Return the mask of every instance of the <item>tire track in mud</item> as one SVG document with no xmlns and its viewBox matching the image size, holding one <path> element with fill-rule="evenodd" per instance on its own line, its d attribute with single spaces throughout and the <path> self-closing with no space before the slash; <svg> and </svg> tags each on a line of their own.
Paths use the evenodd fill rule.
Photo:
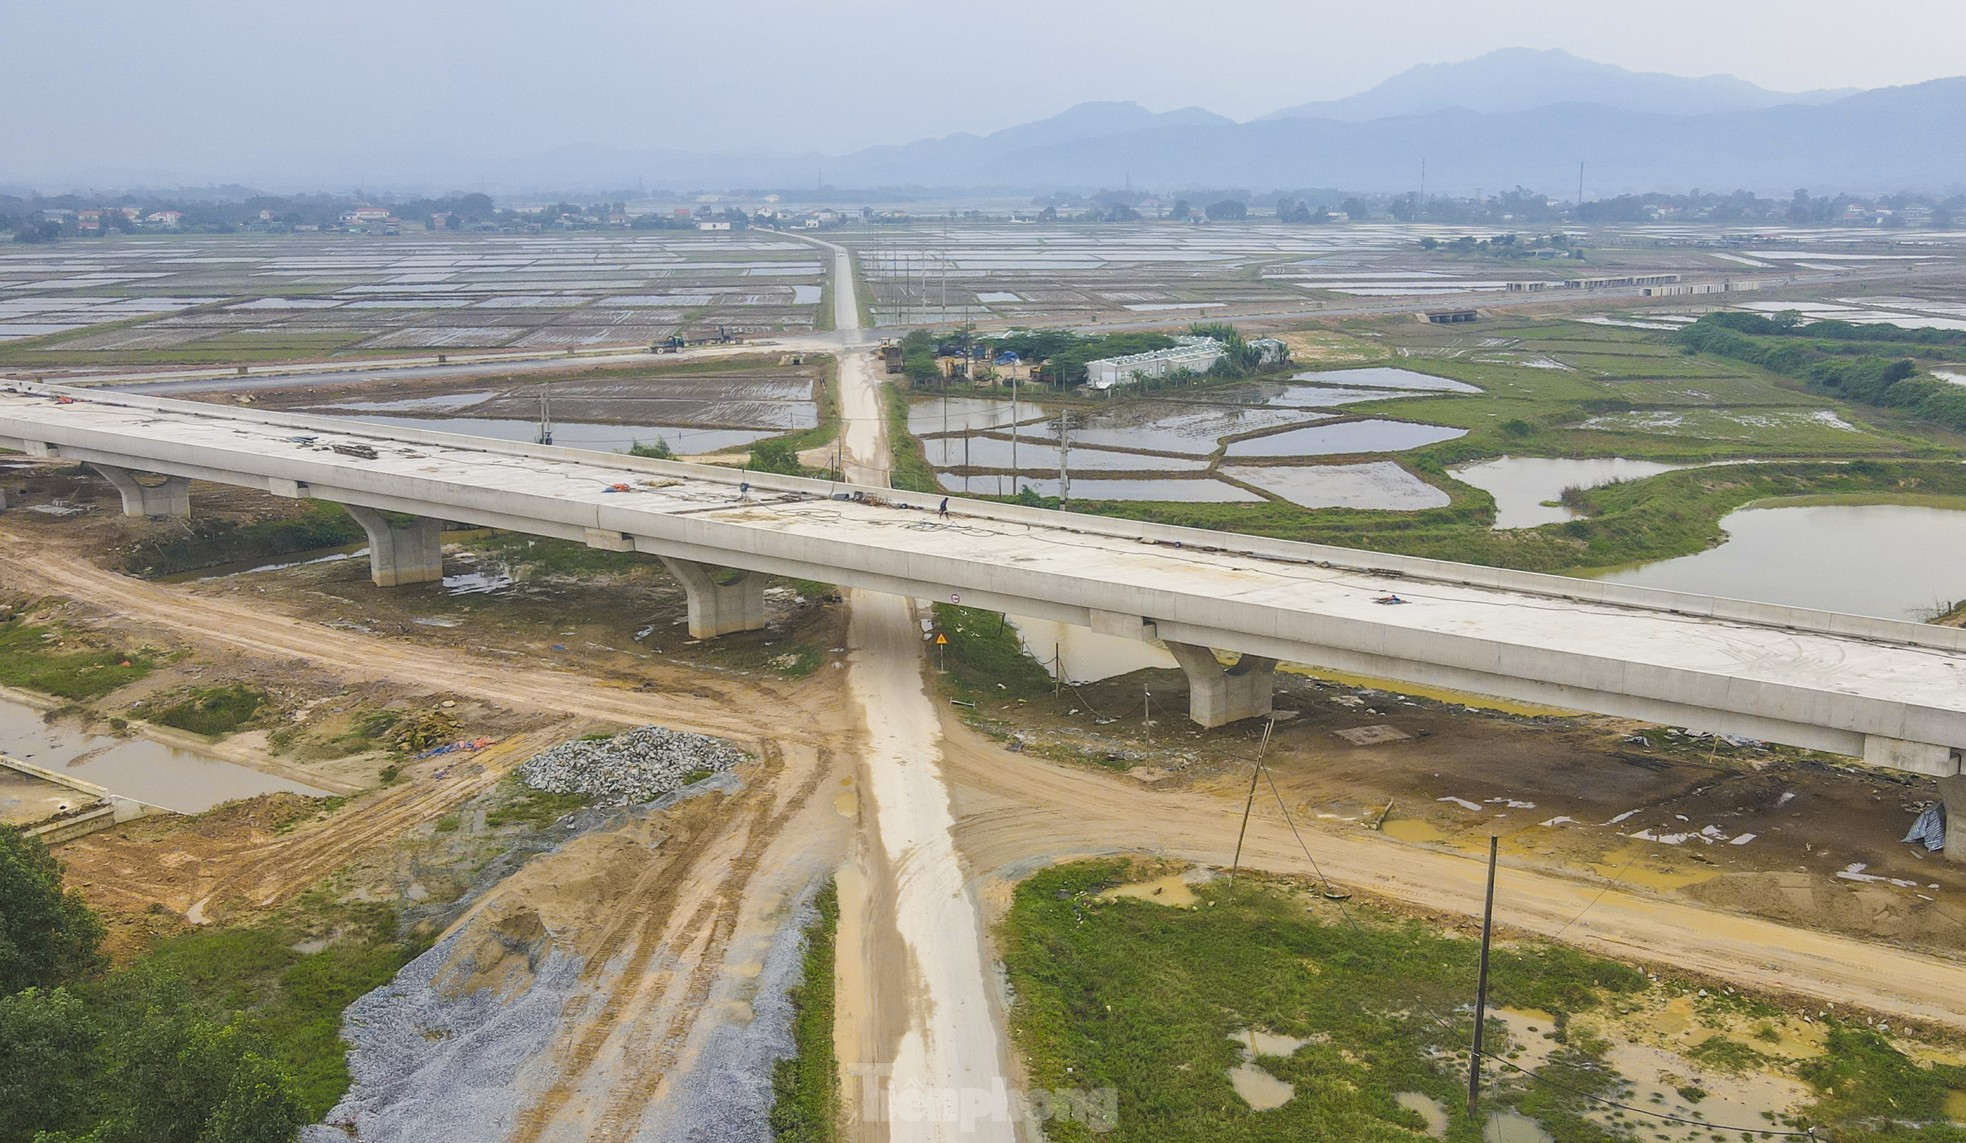
<svg viewBox="0 0 1966 1143">
<path fill-rule="evenodd" d="M 555 1052 L 553 1084 L 519 1115 L 511 1143 L 533 1143 L 570 1129 L 586 1140 L 623 1143 L 634 1138 L 651 1104 L 657 1099 L 718 978 L 745 901 L 745 892 L 767 848 L 808 802 L 831 771 L 831 752 L 802 747 L 811 757 L 797 764 L 808 770 L 789 791 L 782 788 L 789 766 L 780 747 L 767 743 L 758 774 L 748 777 L 743 791 L 717 804 L 743 803 L 737 813 L 726 812 L 705 841 L 700 834 L 672 834 L 664 840 L 686 850 L 676 862 L 657 864 L 640 878 L 588 959 L 595 990 L 570 1002 L 562 1015 L 575 1029 Z M 562 1116 L 596 1083 L 604 1091 L 601 1115 L 592 1123 L 565 1123 Z M 700 881 L 694 874 L 720 868 L 722 875 L 680 924 L 676 917 L 683 892 Z M 616 1058 L 631 1072 L 624 1082 L 607 1074 Z M 674 968 L 650 969 L 660 956 L 668 964 L 692 966 L 679 976 Z"/>
</svg>

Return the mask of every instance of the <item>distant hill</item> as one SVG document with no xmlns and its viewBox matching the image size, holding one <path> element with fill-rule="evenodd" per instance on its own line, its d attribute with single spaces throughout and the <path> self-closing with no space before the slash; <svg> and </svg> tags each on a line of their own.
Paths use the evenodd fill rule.
<svg viewBox="0 0 1966 1143">
<path fill-rule="evenodd" d="M 1814 192 L 1966 191 L 1966 154 L 1953 144 L 1966 136 L 1966 77 L 1860 92 L 1778 93 L 1726 76 L 1691 78 L 1631 71 L 1558 52 L 1509 49 L 1458 63 L 1416 67 L 1356 97 L 1299 106 L 1244 124 L 1196 107 L 1156 113 L 1131 102 L 1087 102 L 1045 119 L 985 134 L 960 133 L 834 155 L 757 150 L 710 153 L 656 148 L 575 146 L 496 162 L 429 151 L 417 156 L 362 156 L 368 171 L 387 171 L 396 181 L 448 185 L 460 169 L 493 188 L 604 191 L 638 184 L 687 190 L 802 187 L 998 189 L 1024 195 L 1041 190 L 1118 188 L 1126 181 L 1167 191 L 1198 187 L 1343 187 L 1348 193 L 1415 190 L 1424 159 L 1429 189 L 1447 194 L 1525 186 L 1564 199 L 1574 196 L 1581 161 L 1588 195 L 1699 188 L 1784 194 L 1801 186 Z M 328 181 L 340 165 L 315 156 L 315 180 Z"/>
<path fill-rule="evenodd" d="M 1559 49 L 1508 48 L 1465 61 L 1415 66 L 1364 92 L 1337 100 L 1307 103 L 1273 112 L 1266 119 L 1313 118 L 1358 122 L 1455 110 L 1497 113 L 1524 111 L 1566 103 L 1595 104 L 1626 111 L 1686 115 L 1746 111 L 1793 103 L 1822 103 L 1855 93 L 1853 89 L 1791 93 L 1771 91 L 1729 75 L 1690 77 L 1631 70 L 1578 57 Z"/>
</svg>

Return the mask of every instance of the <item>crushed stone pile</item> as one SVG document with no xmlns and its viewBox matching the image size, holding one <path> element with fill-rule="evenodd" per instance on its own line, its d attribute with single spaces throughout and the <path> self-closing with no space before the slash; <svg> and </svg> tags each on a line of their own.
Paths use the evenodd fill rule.
<svg viewBox="0 0 1966 1143">
<path fill-rule="evenodd" d="M 747 758 L 739 748 L 721 739 L 647 725 L 607 739 L 569 741 L 547 749 L 524 763 L 518 770 L 521 780 L 531 788 L 554 793 L 578 793 L 593 796 L 601 806 L 641 804 L 675 791 L 691 780 L 730 769 Z"/>
</svg>

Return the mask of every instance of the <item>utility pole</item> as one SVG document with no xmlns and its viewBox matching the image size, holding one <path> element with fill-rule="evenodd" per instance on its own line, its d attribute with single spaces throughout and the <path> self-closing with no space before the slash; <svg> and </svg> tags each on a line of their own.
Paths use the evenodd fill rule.
<svg viewBox="0 0 1966 1143">
<path fill-rule="evenodd" d="M 1071 422 L 1071 411 L 1067 409 L 1060 413 L 1060 490 L 1061 508 L 1069 506 L 1070 492 L 1069 457 Z"/>
<path fill-rule="evenodd" d="M 1579 172 L 1577 202 L 1580 209 L 1584 202 L 1584 173 L 1585 165 L 1583 161 L 1579 162 Z"/>
<path fill-rule="evenodd" d="M 1476 1115 L 1483 1047 L 1496 874 L 1499 837 L 1491 834 L 1491 839 L 1478 978 L 1468 1090 L 1467 1112 L 1471 1120 Z"/>
<path fill-rule="evenodd" d="M 1021 475 L 1018 464 L 1018 445 L 1019 441 L 1018 426 L 1019 415 L 1018 410 L 1018 384 L 1014 374 L 1012 380 L 1012 410 L 1011 439 L 1011 463 L 1013 491 L 1015 495 L 1015 487 L 1018 476 Z"/>
<path fill-rule="evenodd" d="M 550 408 L 550 382 L 541 384 L 540 399 L 540 426 L 538 443 L 546 445 L 553 445 L 553 435 Z"/>
</svg>

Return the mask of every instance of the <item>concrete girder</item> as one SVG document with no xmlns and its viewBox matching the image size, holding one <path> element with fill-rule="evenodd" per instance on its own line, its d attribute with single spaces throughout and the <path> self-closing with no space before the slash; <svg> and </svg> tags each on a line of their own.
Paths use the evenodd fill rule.
<svg viewBox="0 0 1966 1143">
<path fill-rule="evenodd" d="M 1165 645 L 1177 661 L 1189 681 L 1189 713 L 1192 720 L 1208 729 L 1243 719 L 1268 716 L 1272 712 L 1274 672 L 1278 659 L 1243 653 L 1231 667 L 1223 668 L 1212 650 L 1205 646 L 1168 641 Z"/>
<path fill-rule="evenodd" d="M 191 515 L 188 489 L 190 479 L 180 476 L 165 476 L 160 484 L 144 484 L 137 479 L 138 473 L 130 469 L 103 463 L 92 463 L 91 467 L 116 488 L 121 497 L 124 515 L 131 517 L 163 516 L 187 518 Z"/>
<path fill-rule="evenodd" d="M 737 578 L 727 583 L 719 583 L 716 577 L 719 572 L 736 570 L 664 555 L 658 557 L 666 568 L 684 587 L 687 600 L 688 630 L 693 639 L 707 639 L 730 633 L 759 630 L 766 626 L 764 598 L 764 575 L 754 572 L 737 570 Z"/>
<path fill-rule="evenodd" d="M 341 506 L 364 529 L 368 537 L 372 580 L 377 586 L 390 587 L 441 580 L 443 574 L 441 544 L 441 519 L 417 516 L 408 527 L 396 528 L 380 510 L 346 503 Z"/>
</svg>

